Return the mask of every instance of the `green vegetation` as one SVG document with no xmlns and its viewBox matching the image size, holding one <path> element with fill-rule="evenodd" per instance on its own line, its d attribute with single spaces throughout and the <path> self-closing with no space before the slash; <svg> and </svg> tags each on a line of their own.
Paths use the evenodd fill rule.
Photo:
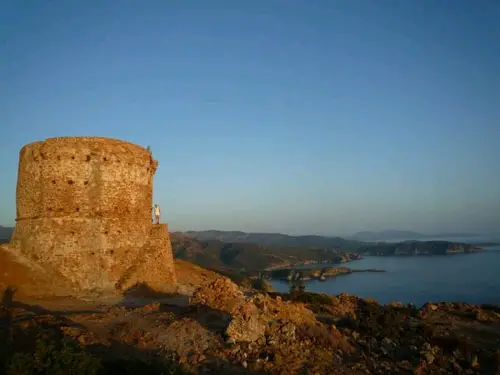
<svg viewBox="0 0 500 375">
<path fill-rule="evenodd" d="M 335 249 L 298 247 L 269 247 L 253 243 L 228 243 L 217 240 L 199 240 L 185 235 L 181 233 L 171 233 L 171 240 L 175 257 L 193 262 L 203 267 L 213 269 L 218 271 L 222 270 L 244 272 L 255 275 L 267 268 L 273 266 L 297 263 L 308 261 L 312 261 L 330 263 L 339 263 L 347 259 L 347 255 Z"/>
<path fill-rule="evenodd" d="M 275 268 L 272 272 L 272 278 L 287 278 L 288 270 L 275 269 L 278 267 L 294 268 L 295 265 L 309 263 L 321 263 L 338 264 L 359 258 L 359 254 L 377 256 L 399 255 L 442 254 L 464 253 L 477 251 L 474 245 L 444 241 L 408 241 L 396 243 L 370 243 L 343 239 L 339 237 L 307 236 L 291 236 L 276 234 L 212 231 L 202 232 L 173 233 L 171 237 L 175 256 L 215 270 L 230 270 L 255 275 L 266 269 Z M 326 273 L 325 276 L 335 276 Z"/>
<path fill-rule="evenodd" d="M 187 374 L 178 365 L 171 363 L 165 363 L 158 361 L 145 362 L 137 359 L 117 360 L 104 360 L 92 355 L 79 345 L 72 341 L 46 341 L 39 338 L 36 342 L 36 347 L 34 352 L 24 351 L 17 352 L 13 354 L 6 364 L 4 374 L 9 375 L 123 375 L 133 375 L 137 374 L 148 375 L 180 375 Z"/>
<path fill-rule="evenodd" d="M 81 347 L 73 343 L 63 343 L 47 342 L 40 339 L 36 341 L 36 349 L 34 353 L 24 352 L 20 352 L 14 353 L 7 366 L 6 375 L 64 375 L 68 374 L 81 375 L 97 375 L 102 369 L 101 363 L 99 359 L 92 356 Z"/>
<path fill-rule="evenodd" d="M 295 292 L 291 291 L 290 296 L 290 300 L 298 302 L 315 305 L 333 305 L 332 297 L 326 294 L 313 293 L 305 292 Z"/>
<path fill-rule="evenodd" d="M 251 279 L 251 287 L 256 290 L 258 291 L 265 292 L 270 292 L 274 291 L 273 287 L 269 283 L 262 279 L 258 278 L 255 278 Z"/>
<path fill-rule="evenodd" d="M 339 237 L 332 237 L 312 235 L 293 236 L 275 233 L 248 233 L 237 231 L 219 231 L 214 230 L 210 231 L 187 232 L 187 234 L 203 241 L 210 240 L 218 240 L 223 242 L 240 243 L 252 243 L 270 247 L 280 247 L 315 248 L 334 249 L 348 251 L 356 251 L 362 246 L 366 244 L 365 242 L 350 240 Z"/>
</svg>

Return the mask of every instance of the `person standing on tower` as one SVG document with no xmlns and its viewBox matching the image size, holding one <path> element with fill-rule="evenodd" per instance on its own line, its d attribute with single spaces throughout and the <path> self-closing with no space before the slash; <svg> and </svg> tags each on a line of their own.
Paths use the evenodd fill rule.
<svg viewBox="0 0 500 375">
<path fill-rule="evenodd" d="M 159 224 L 160 222 L 160 208 L 156 203 L 153 208 L 154 210 L 154 215 L 156 220 L 156 224 Z"/>
</svg>

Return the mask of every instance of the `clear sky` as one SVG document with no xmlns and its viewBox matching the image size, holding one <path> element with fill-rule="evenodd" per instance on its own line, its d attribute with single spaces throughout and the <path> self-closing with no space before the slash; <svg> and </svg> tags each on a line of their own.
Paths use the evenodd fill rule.
<svg viewBox="0 0 500 375">
<path fill-rule="evenodd" d="M 155 177 L 155 199 L 173 230 L 210 229 L 343 235 L 362 230 L 408 229 L 432 233 L 446 231 L 490 232 L 500 230 L 500 2 L 496 0 L 376 0 L 149 0 L 21 1 L 0 1 L 0 107 L 1 147 L 0 224 L 13 225 L 15 214 L 15 189 L 19 149 L 26 143 L 55 136 L 88 135 L 115 137 L 150 147 L 161 164 Z"/>
</svg>

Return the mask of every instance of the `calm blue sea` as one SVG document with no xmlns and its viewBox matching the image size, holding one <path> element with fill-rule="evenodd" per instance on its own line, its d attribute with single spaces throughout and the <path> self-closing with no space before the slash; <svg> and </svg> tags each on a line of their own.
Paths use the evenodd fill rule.
<svg viewBox="0 0 500 375">
<path fill-rule="evenodd" d="M 387 270 L 383 273 L 355 273 L 334 278 L 322 282 L 314 280 L 307 283 L 307 290 L 312 292 L 332 294 L 339 294 L 345 292 L 365 298 L 369 297 L 377 300 L 382 303 L 397 301 L 408 303 L 413 303 L 419 306 L 430 301 L 444 301 L 478 303 L 489 303 L 500 304 L 500 246 L 487 248 L 484 252 L 471 254 L 460 254 L 436 256 L 392 257 L 366 257 L 362 260 L 352 262 L 345 265 L 353 269 L 363 269 L 374 268 Z M 283 292 L 288 291 L 289 287 L 286 282 L 272 281 L 273 287 L 278 291 Z"/>
</svg>

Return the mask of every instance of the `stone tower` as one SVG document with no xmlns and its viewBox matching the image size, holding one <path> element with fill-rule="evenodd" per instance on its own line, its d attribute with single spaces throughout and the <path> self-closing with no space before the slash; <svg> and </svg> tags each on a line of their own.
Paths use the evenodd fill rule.
<svg viewBox="0 0 500 375">
<path fill-rule="evenodd" d="M 151 216 L 153 180 L 158 164 L 149 151 L 137 145 L 114 139 L 98 137 L 60 137 L 25 145 L 20 152 L 16 198 L 16 225 L 11 244 L 25 256 L 41 264 L 49 265 L 76 284 L 83 290 L 110 290 L 128 284 L 127 279 L 152 283 L 154 287 L 175 283 L 175 277 L 170 239 L 166 225 L 153 225 Z M 146 258 L 158 270 L 139 270 L 141 264 Z M 147 272 L 143 276 L 137 272 Z"/>
</svg>

